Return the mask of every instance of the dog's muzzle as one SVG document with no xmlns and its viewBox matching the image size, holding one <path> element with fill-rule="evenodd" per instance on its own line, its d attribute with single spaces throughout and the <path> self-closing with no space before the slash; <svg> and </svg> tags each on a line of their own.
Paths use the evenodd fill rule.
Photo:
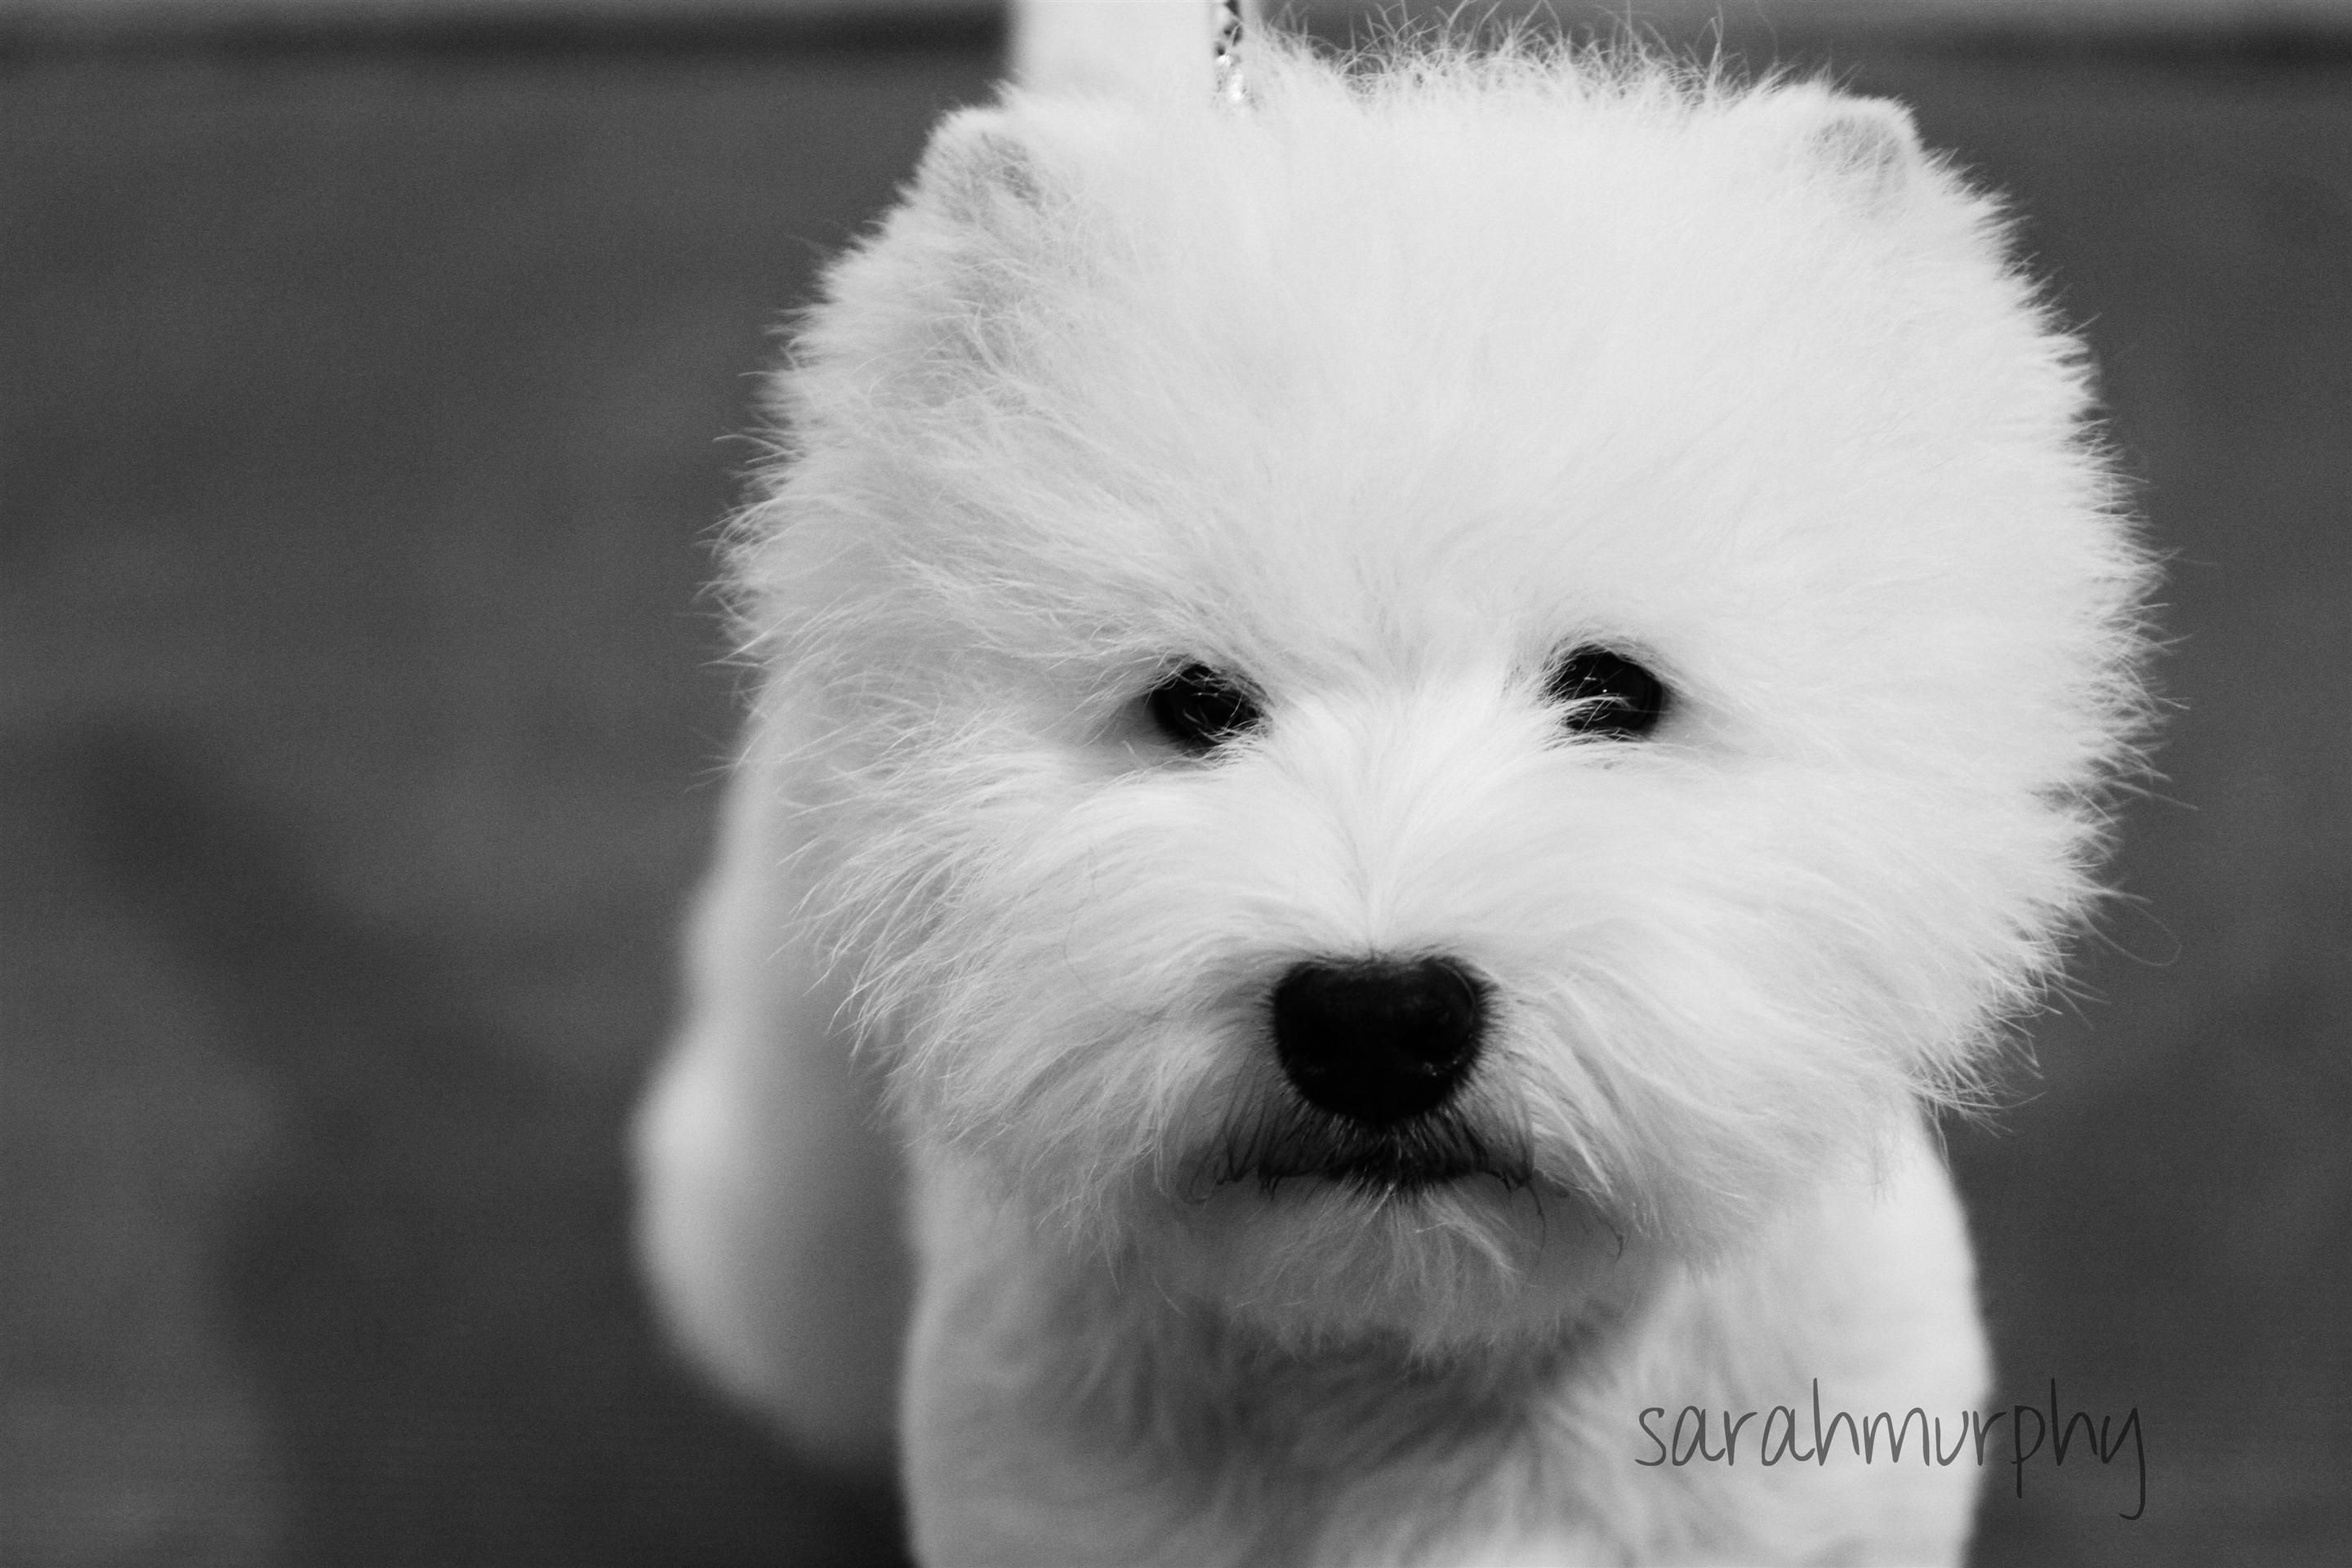
<svg viewBox="0 0 2352 1568">
<path fill-rule="evenodd" d="M 1220 1145 L 1203 1170 L 1214 1184 L 1254 1180 L 1270 1194 L 1292 1177 L 1330 1182 L 1383 1200 L 1480 1176 L 1523 1187 L 1534 1178 L 1526 1142 L 1466 1089 L 1477 1067 L 1491 1013 L 1489 983 L 1465 964 L 1444 956 L 1302 961 L 1282 974 L 1269 998 L 1272 1054 L 1287 1088 L 1261 1083 L 1234 1105 Z"/>
<path fill-rule="evenodd" d="M 1387 1129 L 1438 1110 L 1450 1099 L 1475 1063 L 1485 1026 L 1486 984 L 1453 960 L 1433 956 L 1408 960 L 1376 958 L 1299 963 L 1284 975 L 1271 996 L 1273 1032 L 1277 1060 L 1290 1085 L 1308 1105 L 1365 1128 Z"/>
</svg>

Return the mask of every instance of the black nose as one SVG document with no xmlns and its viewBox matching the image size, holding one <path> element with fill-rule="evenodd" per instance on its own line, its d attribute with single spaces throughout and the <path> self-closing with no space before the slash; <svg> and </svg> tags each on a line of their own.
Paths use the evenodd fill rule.
<svg viewBox="0 0 2352 1568">
<path fill-rule="evenodd" d="M 1461 966 L 1441 957 L 1301 963 L 1285 974 L 1273 994 L 1273 1021 L 1277 1059 L 1293 1087 L 1307 1102 L 1340 1117 L 1376 1126 L 1391 1124 L 1438 1108 L 1452 1094 L 1475 1060 L 1484 1024 L 1485 985 Z"/>
</svg>

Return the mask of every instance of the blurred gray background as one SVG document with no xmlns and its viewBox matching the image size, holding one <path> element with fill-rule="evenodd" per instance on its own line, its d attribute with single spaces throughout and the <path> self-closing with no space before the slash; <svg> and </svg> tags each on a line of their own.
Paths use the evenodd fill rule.
<svg viewBox="0 0 2352 1568">
<path fill-rule="evenodd" d="M 906 174 L 933 117 L 988 91 L 1003 31 L 989 5 L 774 5 L 0 0 L 0 1560 L 16 1568 L 145 1564 L 842 1565 L 894 1562 L 890 1505 L 808 1475 L 695 1389 L 656 1347 L 624 1255 L 620 1125 L 672 1005 L 671 931 L 705 845 L 738 695 L 703 584 L 779 316 Z M 2143 1521 L 2118 1465 L 1990 1474 L 1978 1561 L 1990 1565 L 2352 1563 L 2352 20 L 2335 4 L 1635 4 L 1665 37 L 1812 64 L 1915 104 L 1927 135 L 2018 200 L 2027 249 L 2100 354 L 2117 440 L 2170 572 L 2164 783 L 2130 815 L 2119 907 L 2081 963 L 2083 998 L 2045 1018 L 1998 1128 L 1953 1134 L 1980 1239 L 2006 1397 L 2142 1414 L 2150 1467 Z M 1314 20 L 1341 37 L 1356 21 L 1334 0 Z"/>
</svg>

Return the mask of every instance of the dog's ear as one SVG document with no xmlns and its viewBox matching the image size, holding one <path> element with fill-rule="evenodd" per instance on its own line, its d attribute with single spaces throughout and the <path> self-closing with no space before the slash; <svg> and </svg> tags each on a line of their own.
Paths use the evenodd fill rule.
<svg viewBox="0 0 2352 1568">
<path fill-rule="evenodd" d="M 1035 155 L 1002 109 L 969 109 L 949 116 L 936 129 L 918 167 L 910 195 L 913 203 L 950 221 L 1002 234 L 1009 226 L 1028 227 L 1046 202 L 1047 187 Z"/>
<path fill-rule="evenodd" d="M 1029 326 L 1023 302 L 1084 271 L 1083 237 L 1075 232 L 1074 173 L 1048 156 L 1035 118 L 1016 106 L 973 109 L 952 114 L 937 128 L 898 209 L 876 243 L 835 270 L 833 307 L 824 328 L 803 334 L 803 350 L 827 336 L 857 362 L 890 372 L 886 384 L 919 404 L 971 391 L 974 373 L 991 374 L 1020 360 Z"/>
<path fill-rule="evenodd" d="M 1764 105 L 1785 129 L 1796 156 L 1811 170 L 1830 181 L 1857 210 L 1875 217 L 1894 217 L 1910 205 L 1930 167 L 1909 110 L 1893 100 L 1844 96 L 1818 84 L 1804 84 L 1772 93 Z"/>
</svg>

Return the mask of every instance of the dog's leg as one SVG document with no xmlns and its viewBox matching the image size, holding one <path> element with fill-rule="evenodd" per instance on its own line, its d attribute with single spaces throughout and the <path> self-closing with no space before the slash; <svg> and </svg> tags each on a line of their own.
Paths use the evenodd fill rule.
<svg viewBox="0 0 2352 1568">
<path fill-rule="evenodd" d="M 1596 1430 L 1610 1434 L 1601 1510 L 1625 1521 L 1649 1519 L 1659 1562 L 1852 1563 L 1899 1568 L 1949 1568 L 1963 1558 L 1981 1471 L 1961 1432 L 1985 1397 L 1990 1373 L 1965 1219 L 1943 1161 L 1923 1127 L 1905 1126 L 1892 1142 L 1877 1180 L 1843 1178 L 1792 1208 L 1754 1250 L 1694 1277 L 1664 1300 L 1623 1367 L 1583 1414 Z M 1637 1420 L 1643 1406 L 1654 1407 L 1657 1431 L 1669 1433 L 1688 1407 L 1717 1424 L 1661 1455 Z M 1732 1442 L 1727 1424 L 1756 1412 Z"/>
<path fill-rule="evenodd" d="M 897 1156 L 881 1126 L 876 1087 L 854 1068 L 837 994 L 794 936 L 790 815 L 782 799 L 786 745 L 772 716 L 763 721 L 731 786 L 716 858 L 691 931 L 688 1018 L 641 1113 L 635 1134 L 640 1179 L 639 1240 L 671 1333 L 723 1386 L 776 1422 L 816 1459 L 871 1477 L 891 1465 L 897 1379 L 908 1292 Z"/>
<path fill-rule="evenodd" d="M 1162 1426 L 1195 1426 L 1202 1390 L 1181 1362 L 1166 1366 L 1148 1326 L 1160 1302 L 1129 1296 L 1104 1261 L 1062 1258 L 985 1195 L 969 1170 L 918 1156 L 912 1174 L 921 1278 L 902 1407 L 908 1518 L 917 1560 L 933 1568 L 1209 1568 L 1277 1567 L 1295 1560 L 1286 1553 L 1251 1550 L 1253 1532 L 1219 1505 L 1220 1479 Z M 1248 1445 L 1236 1443 L 1215 1462 L 1247 1466 Z"/>
</svg>

